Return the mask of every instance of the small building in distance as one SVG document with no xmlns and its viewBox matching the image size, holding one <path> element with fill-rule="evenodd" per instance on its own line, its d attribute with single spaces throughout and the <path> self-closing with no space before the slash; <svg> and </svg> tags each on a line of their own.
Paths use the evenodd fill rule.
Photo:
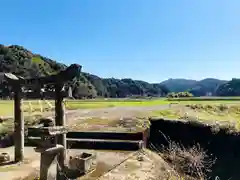
<svg viewBox="0 0 240 180">
<path fill-rule="evenodd" d="M 206 96 L 212 96 L 212 92 L 208 92 L 207 91 Z"/>
</svg>

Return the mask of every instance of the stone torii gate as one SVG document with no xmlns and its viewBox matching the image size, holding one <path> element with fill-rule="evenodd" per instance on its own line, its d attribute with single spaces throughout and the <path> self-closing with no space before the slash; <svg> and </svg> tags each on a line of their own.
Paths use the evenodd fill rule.
<svg viewBox="0 0 240 180">
<path fill-rule="evenodd" d="M 75 64 L 71 64 L 66 70 L 62 71 L 55 75 L 51 75 L 49 76 L 29 79 L 25 79 L 21 77 L 14 75 L 10 73 L 5 73 L 4 78 L 13 89 L 14 93 L 14 135 L 15 157 L 15 162 L 23 161 L 24 157 L 24 121 L 22 109 L 22 87 L 25 86 L 43 85 L 48 84 L 53 84 L 55 87 L 55 126 L 65 126 L 65 121 L 63 101 L 64 96 L 62 90 L 63 87 L 66 82 L 71 80 L 78 76 L 81 72 L 82 66 Z M 66 141 L 66 134 L 62 134 L 57 137 L 58 143 L 64 147 L 64 151 L 60 154 L 58 158 L 59 164 L 64 164 L 65 159 Z"/>
</svg>

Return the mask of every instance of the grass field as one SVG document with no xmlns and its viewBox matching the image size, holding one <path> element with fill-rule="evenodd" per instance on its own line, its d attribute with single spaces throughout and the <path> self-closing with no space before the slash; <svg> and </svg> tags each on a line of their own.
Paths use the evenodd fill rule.
<svg viewBox="0 0 240 180">
<path fill-rule="evenodd" d="M 77 109 L 90 109 L 97 108 L 118 107 L 122 107 L 143 106 L 152 106 L 166 104 L 170 103 L 166 100 L 166 99 L 162 98 L 163 99 L 155 99 L 151 100 L 143 99 L 145 100 L 124 99 L 106 99 L 86 100 L 67 100 L 65 101 L 65 105 L 66 109 L 72 110 Z M 23 100 L 23 104 L 22 108 L 25 113 L 40 112 L 41 110 L 41 106 L 43 111 L 50 110 L 54 107 L 54 101 L 41 101 L 35 100 L 27 101 Z M 14 109 L 14 102 L 10 100 L 0 100 L 0 116 L 9 116 L 13 115 Z"/>
<path fill-rule="evenodd" d="M 185 99 L 187 98 L 169 101 L 165 98 L 151 99 L 104 99 L 80 100 L 66 100 L 65 103 L 66 109 L 72 110 L 79 109 L 91 109 L 117 107 L 143 107 L 143 109 L 137 113 L 137 117 L 158 117 L 174 119 L 184 119 L 202 121 L 206 123 L 214 123 L 219 122 L 225 124 L 232 124 L 240 130 L 240 97 L 232 98 L 223 98 L 223 99 L 216 97 L 212 98 L 208 98 L 208 100 L 205 98 L 201 99 L 197 98 Z M 22 108 L 24 112 L 25 118 L 25 122 L 28 124 L 32 122 L 29 118 L 30 115 L 33 119 L 35 115 L 42 114 L 41 112 L 51 111 L 54 107 L 54 101 L 43 101 L 33 100 L 29 101 L 23 100 L 23 104 Z M 94 120 L 90 118 L 86 118 L 86 122 L 81 120 L 81 128 L 80 126 L 76 129 L 80 128 L 81 129 L 84 124 L 93 124 L 101 126 L 106 125 L 107 122 L 111 127 L 111 123 L 116 124 L 117 122 L 112 123 L 112 116 L 106 113 L 104 118 L 99 117 L 95 116 Z M 14 106 L 14 102 L 9 100 L 0 100 L 0 116 L 5 118 L 9 116 L 13 116 Z M 13 118 L 7 118 L 10 120 L 6 121 L 4 120 L 0 125 L 0 133 L 4 132 L 5 134 L 8 130 L 13 128 Z M 170 106 L 169 105 L 169 109 L 159 110 L 154 110 L 150 112 L 146 113 L 145 108 L 152 106 L 154 107 L 164 105 L 173 104 L 177 104 L 181 105 L 175 108 Z M 118 113 L 125 115 L 129 113 L 120 109 Z M 166 105 L 165 108 L 168 108 Z"/>
<path fill-rule="evenodd" d="M 135 119 L 125 118 L 127 119 L 113 119 L 109 111 L 104 114 L 105 117 L 98 116 L 89 118 L 80 115 L 81 121 L 79 121 L 75 124 L 68 126 L 71 129 L 82 131 L 86 130 L 89 131 L 99 131 L 120 132 L 131 132 L 141 131 L 145 127 L 150 126 L 148 117 L 161 117 L 167 119 L 180 119 L 190 121 L 200 121 L 203 123 L 223 126 L 227 126 L 231 130 L 240 131 L 240 97 L 232 98 L 233 97 L 225 98 L 217 98 L 189 98 L 175 99 L 170 101 L 166 98 L 152 99 L 104 99 L 82 100 L 66 100 L 65 103 L 66 109 L 72 110 L 77 109 L 93 109 L 104 108 L 101 111 L 105 111 L 105 108 L 110 109 L 113 107 L 141 107 L 142 112 L 138 111 Z M 28 114 L 38 113 L 42 111 L 50 111 L 54 106 L 54 101 L 43 101 L 33 100 L 31 101 L 23 101 L 23 110 L 25 114 L 25 121 L 26 127 L 35 123 L 39 117 L 33 115 L 29 117 Z M 0 124 L 0 137 L 7 135 L 11 135 L 13 131 L 13 127 L 14 123 L 12 117 L 6 120 L 3 120 Z M 0 103 L 0 116 L 9 116 L 13 115 L 13 101 L 1 100 Z M 130 109 L 131 112 L 133 108 L 112 108 L 117 109 L 118 113 L 125 115 L 130 112 L 121 109 Z M 160 107 L 166 105 L 166 109 L 158 109 L 150 111 L 145 111 L 150 106 L 158 106 Z M 189 151 L 185 150 L 186 159 L 189 160 Z M 170 157 L 174 153 L 179 152 L 174 150 L 170 152 Z M 170 104 L 177 104 L 180 106 L 167 106 Z M 200 156 L 194 154 L 193 158 Z M 211 126 L 214 128 L 217 130 L 216 126 Z M 189 162 L 184 159 L 184 163 Z M 67 120 L 74 120 L 71 118 Z M 180 156 L 183 157 L 181 152 Z"/>
<path fill-rule="evenodd" d="M 97 108 L 120 107 L 125 107 L 150 106 L 154 106 L 168 104 L 172 103 L 185 104 L 222 104 L 240 104 L 240 97 L 211 97 L 207 98 L 190 98 L 172 99 L 170 100 L 165 98 L 151 99 L 127 99 L 129 98 L 121 99 L 103 99 L 81 100 L 66 100 L 65 105 L 66 109 L 70 110 L 79 109 L 93 109 Z M 22 109 L 26 114 L 35 112 L 39 112 L 48 111 L 54 108 L 54 101 L 52 100 L 46 101 L 30 100 L 23 100 L 23 104 Z M 11 100 L 0 100 L 0 116 L 12 116 L 14 111 L 14 102 Z"/>
<path fill-rule="evenodd" d="M 237 97 L 217 97 L 211 96 L 208 96 L 204 97 L 194 97 L 178 98 L 173 98 L 167 99 L 170 101 L 240 101 L 240 97 L 236 96 Z"/>
<path fill-rule="evenodd" d="M 201 122 L 205 124 L 216 125 L 227 127 L 228 127 L 237 131 L 240 131 L 240 103 L 239 105 L 235 104 L 219 104 L 215 102 L 214 104 L 201 103 L 197 104 L 183 104 L 183 106 L 178 107 L 164 110 L 160 110 L 152 111 L 150 115 L 152 117 L 168 119 L 180 119 L 190 121 L 196 121 Z"/>
</svg>

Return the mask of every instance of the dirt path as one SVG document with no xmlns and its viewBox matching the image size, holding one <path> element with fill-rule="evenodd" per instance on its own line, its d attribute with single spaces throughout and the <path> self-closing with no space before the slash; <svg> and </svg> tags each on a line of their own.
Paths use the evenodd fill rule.
<svg viewBox="0 0 240 180">
<path fill-rule="evenodd" d="M 82 119 L 93 118 L 113 119 L 127 118 L 131 118 L 143 115 L 149 112 L 156 110 L 162 110 L 170 108 L 170 106 L 168 105 L 157 105 L 159 106 L 155 106 L 135 107 L 115 107 L 109 108 L 89 109 L 66 110 L 66 117 L 67 125 L 71 125 Z M 54 115 L 54 113 L 53 112 L 49 112 L 44 114 L 45 117 L 53 117 Z M 171 107 L 178 106 L 176 105 L 171 105 Z"/>
<path fill-rule="evenodd" d="M 162 110 L 170 108 L 171 107 L 178 106 L 180 105 L 168 105 L 164 104 L 166 105 L 145 106 L 125 107 L 109 107 L 105 108 L 89 109 L 66 110 L 65 116 L 66 115 L 67 124 L 71 124 L 75 119 L 79 119 L 83 118 L 84 119 L 93 117 L 114 119 L 117 118 L 130 118 L 138 116 L 151 111 L 158 110 Z M 45 117 L 51 117 L 55 116 L 53 111 L 51 112 L 44 112 L 43 115 Z M 3 119 L 13 118 L 13 116 L 4 116 Z M 26 114 L 25 116 L 30 116 Z"/>
<path fill-rule="evenodd" d="M 159 105 L 159 106 L 137 107 L 115 107 L 111 108 L 91 109 L 66 110 L 66 115 L 67 125 L 71 125 L 77 123 L 82 120 L 93 117 L 110 119 L 119 118 L 132 118 L 151 111 L 155 110 L 159 110 L 168 109 L 170 105 Z M 27 159 L 31 159 L 30 160 L 31 163 L 23 164 L 20 166 L 17 165 L 13 167 L 13 166 L 2 168 L 4 167 L 0 167 L 0 175 L 5 178 L 2 179 L 13 179 L 17 177 L 25 176 L 30 172 L 28 171 L 33 171 L 39 167 L 39 154 L 34 153 L 32 148 L 25 148 L 25 154 L 27 154 Z M 0 149 L 1 152 L 8 152 L 13 159 L 14 152 L 12 147 L 10 148 Z M 54 116 L 54 112 L 48 112 L 43 115 L 46 117 L 50 117 Z M 104 156 L 102 155 L 100 156 L 103 162 L 105 162 L 105 158 L 109 156 L 109 152 Z M 115 156 L 117 155 L 113 153 L 114 154 L 110 157 L 113 159 L 117 159 L 112 157 L 117 157 Z M 120 154 L 119 160 L 120 157 L 124 158 L 124 154 Z M 118 161 L 113 161 L 112 164 L 116 163 Z"/>
</svg>

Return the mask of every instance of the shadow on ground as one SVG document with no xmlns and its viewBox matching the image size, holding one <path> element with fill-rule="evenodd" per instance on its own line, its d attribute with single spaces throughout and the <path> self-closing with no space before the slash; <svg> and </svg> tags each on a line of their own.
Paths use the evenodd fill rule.
<svg viewBox="0 0 240 180">
<path fill-rule="evenodd" d="M 14 161 L 7 161 L 9 162 L 4 162 L 0 163 L 1 168 L 2 167 L 15 164 L 17 163 Z"/>
</svg>

